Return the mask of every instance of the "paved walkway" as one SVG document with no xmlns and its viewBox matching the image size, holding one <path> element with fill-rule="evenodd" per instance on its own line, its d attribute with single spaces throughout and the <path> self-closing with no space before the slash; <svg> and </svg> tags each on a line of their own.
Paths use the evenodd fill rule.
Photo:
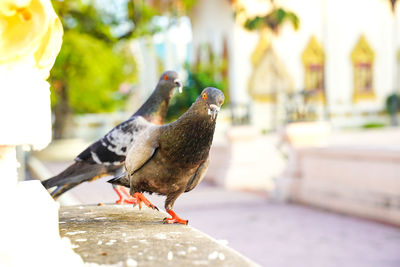
<svg viewBox="0 0 400 267">
<path fill-rule="evenodd" d="M 228 245 L 263 266 L 286 267 L 328 267 L 332 266 L 349 267 L 400 267 L 400 228 L 328 212 L 298 205 L 272 203 L 266 196 L 241 192 L 230 192 L 204 183 L 193 191 L 181 196 L 175 203 L 175 210 L 183 219 L 189 219 L 189 224 Z M 88 204 L 101 202 L 108 203 L 114 202 L 116 198 L 106 178 L 90 183 L 84 184 L 71 190 L 71 194 L 84 204 Z M 148 198 L 160 208 L 163 208 L 163 197 L 153 195 Z M 63 165 L 48 165 L 54 172 Z"/>
</svg>

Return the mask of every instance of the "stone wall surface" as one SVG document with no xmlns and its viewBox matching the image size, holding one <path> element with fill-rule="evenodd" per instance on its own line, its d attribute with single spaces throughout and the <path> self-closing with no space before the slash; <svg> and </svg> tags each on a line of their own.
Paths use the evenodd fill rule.
<svg viewBox="0 0 400 267">
<path fill-rule="evenodd" d="M 130 205 L 123 206 L 119 205 L 105 205 L 103 206 L 77 206 L 61 207 L 60 214 L 60 230 L 61 236 L 70 238 L 74 249 L 83 259 L 87 263 L 105 264 L 119 266 L 195 266 L 199 265 L 214 266 L 259 266 L 227 246 L 219 243 L 203 233 L 187 225 L 168 225 L 162 223 L 162 218 L 167 217 L 165 213 L 144 208 L 140 211 Z"/>
<path fill-rule="evenodd" d="M 393 149 L 349 147 L 327 147 L 325 148 L 302 148 L 297 151 L 297 163 L 298 167 L 296 180 L 292 188 L 292 199 L 299 202 L 326 208 L 331 210 L 365 217 L 393 224 L 400 225 L 400 150 Z"/>
</svg>

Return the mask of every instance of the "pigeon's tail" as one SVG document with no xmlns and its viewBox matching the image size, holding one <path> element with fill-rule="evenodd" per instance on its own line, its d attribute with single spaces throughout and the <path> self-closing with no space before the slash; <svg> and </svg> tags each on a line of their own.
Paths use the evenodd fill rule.
<svg viewBox="0 0 400 267">
<path fill-rule="evenodd" d="M 62 172 L 59 174 L 42 182 L 43 186 L 47 189 L 54 187 L 57 187 L 51 194 L 54 199 L 58 198 L 62 194 L 71 189 L 82 182 L 91 181 L 106 175 L 108 174 L 108 171 L 104 165 L 96 164 L 91 164 L 83 162 L 75 162 Z"/>
<path fill-rule="evenodd" d="M 127 187 L 131 187 L 130 186 L 129 178 L 126 172 L 123 172 L 123 173 L 109 180 L 108 181 L 108 182 L 113 184 L 120 185 Z"/>
</svg>

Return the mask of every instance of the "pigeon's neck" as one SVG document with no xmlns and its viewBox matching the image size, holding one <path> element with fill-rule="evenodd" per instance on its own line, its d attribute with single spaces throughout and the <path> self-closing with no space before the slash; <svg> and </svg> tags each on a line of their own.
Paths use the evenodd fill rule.
<svg viewBox="0 0 400 267">
<path fill-rule="evenodd" d="M 138 110 L 134 115 L 143 116 L 146 120 L 155 124 L 162 125 L 164 122 L 168 110 L 169 102 L 171 98 L 172 94 L 172 90 L 165 92 L 168 90 L 161 90 L 157 88 L 146 101 Z"/>
<path fill-rule="evenodd" d="M 206 107 L 195 102 L 189 110 L 185 113 L 175 122 L 165 126 L 165 131 L 160 140 L 162 152 L 170 159 L 176 162 L 178 162 L 183 166 L 194 166 L 207 159 L 212 142 L 215 128 L 215 120 L 212 120 L 210 116 L 207 112 L 207 107 Z"/>
</svg>

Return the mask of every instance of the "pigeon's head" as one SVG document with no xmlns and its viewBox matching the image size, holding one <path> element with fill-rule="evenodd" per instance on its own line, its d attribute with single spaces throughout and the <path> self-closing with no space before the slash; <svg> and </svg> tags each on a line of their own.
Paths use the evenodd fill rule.
<svg viewBox="0 0 400 267">
<path fill-rule="evenodd" d="M 208 87 L 204 89 L 199 97 L 199 101 L 203 101 L 207 106 L 208 111 L 208 115 L 210 115 L 213 120 L 215 120 L 220 109 L 220 108 L 224 102 L 224 95 L 219 89 L 211 87 Z"/>
<path fill-rule="evenodd" d="M 182 83 L 179 79 L 178 77 L 178 73 L 174 71 L 165 71 L 161 76 L 159 82 L 160 87 L 172 92 L 173 89 L 177 87 L 180 93 L 182 92 Z"/>
</svg>

